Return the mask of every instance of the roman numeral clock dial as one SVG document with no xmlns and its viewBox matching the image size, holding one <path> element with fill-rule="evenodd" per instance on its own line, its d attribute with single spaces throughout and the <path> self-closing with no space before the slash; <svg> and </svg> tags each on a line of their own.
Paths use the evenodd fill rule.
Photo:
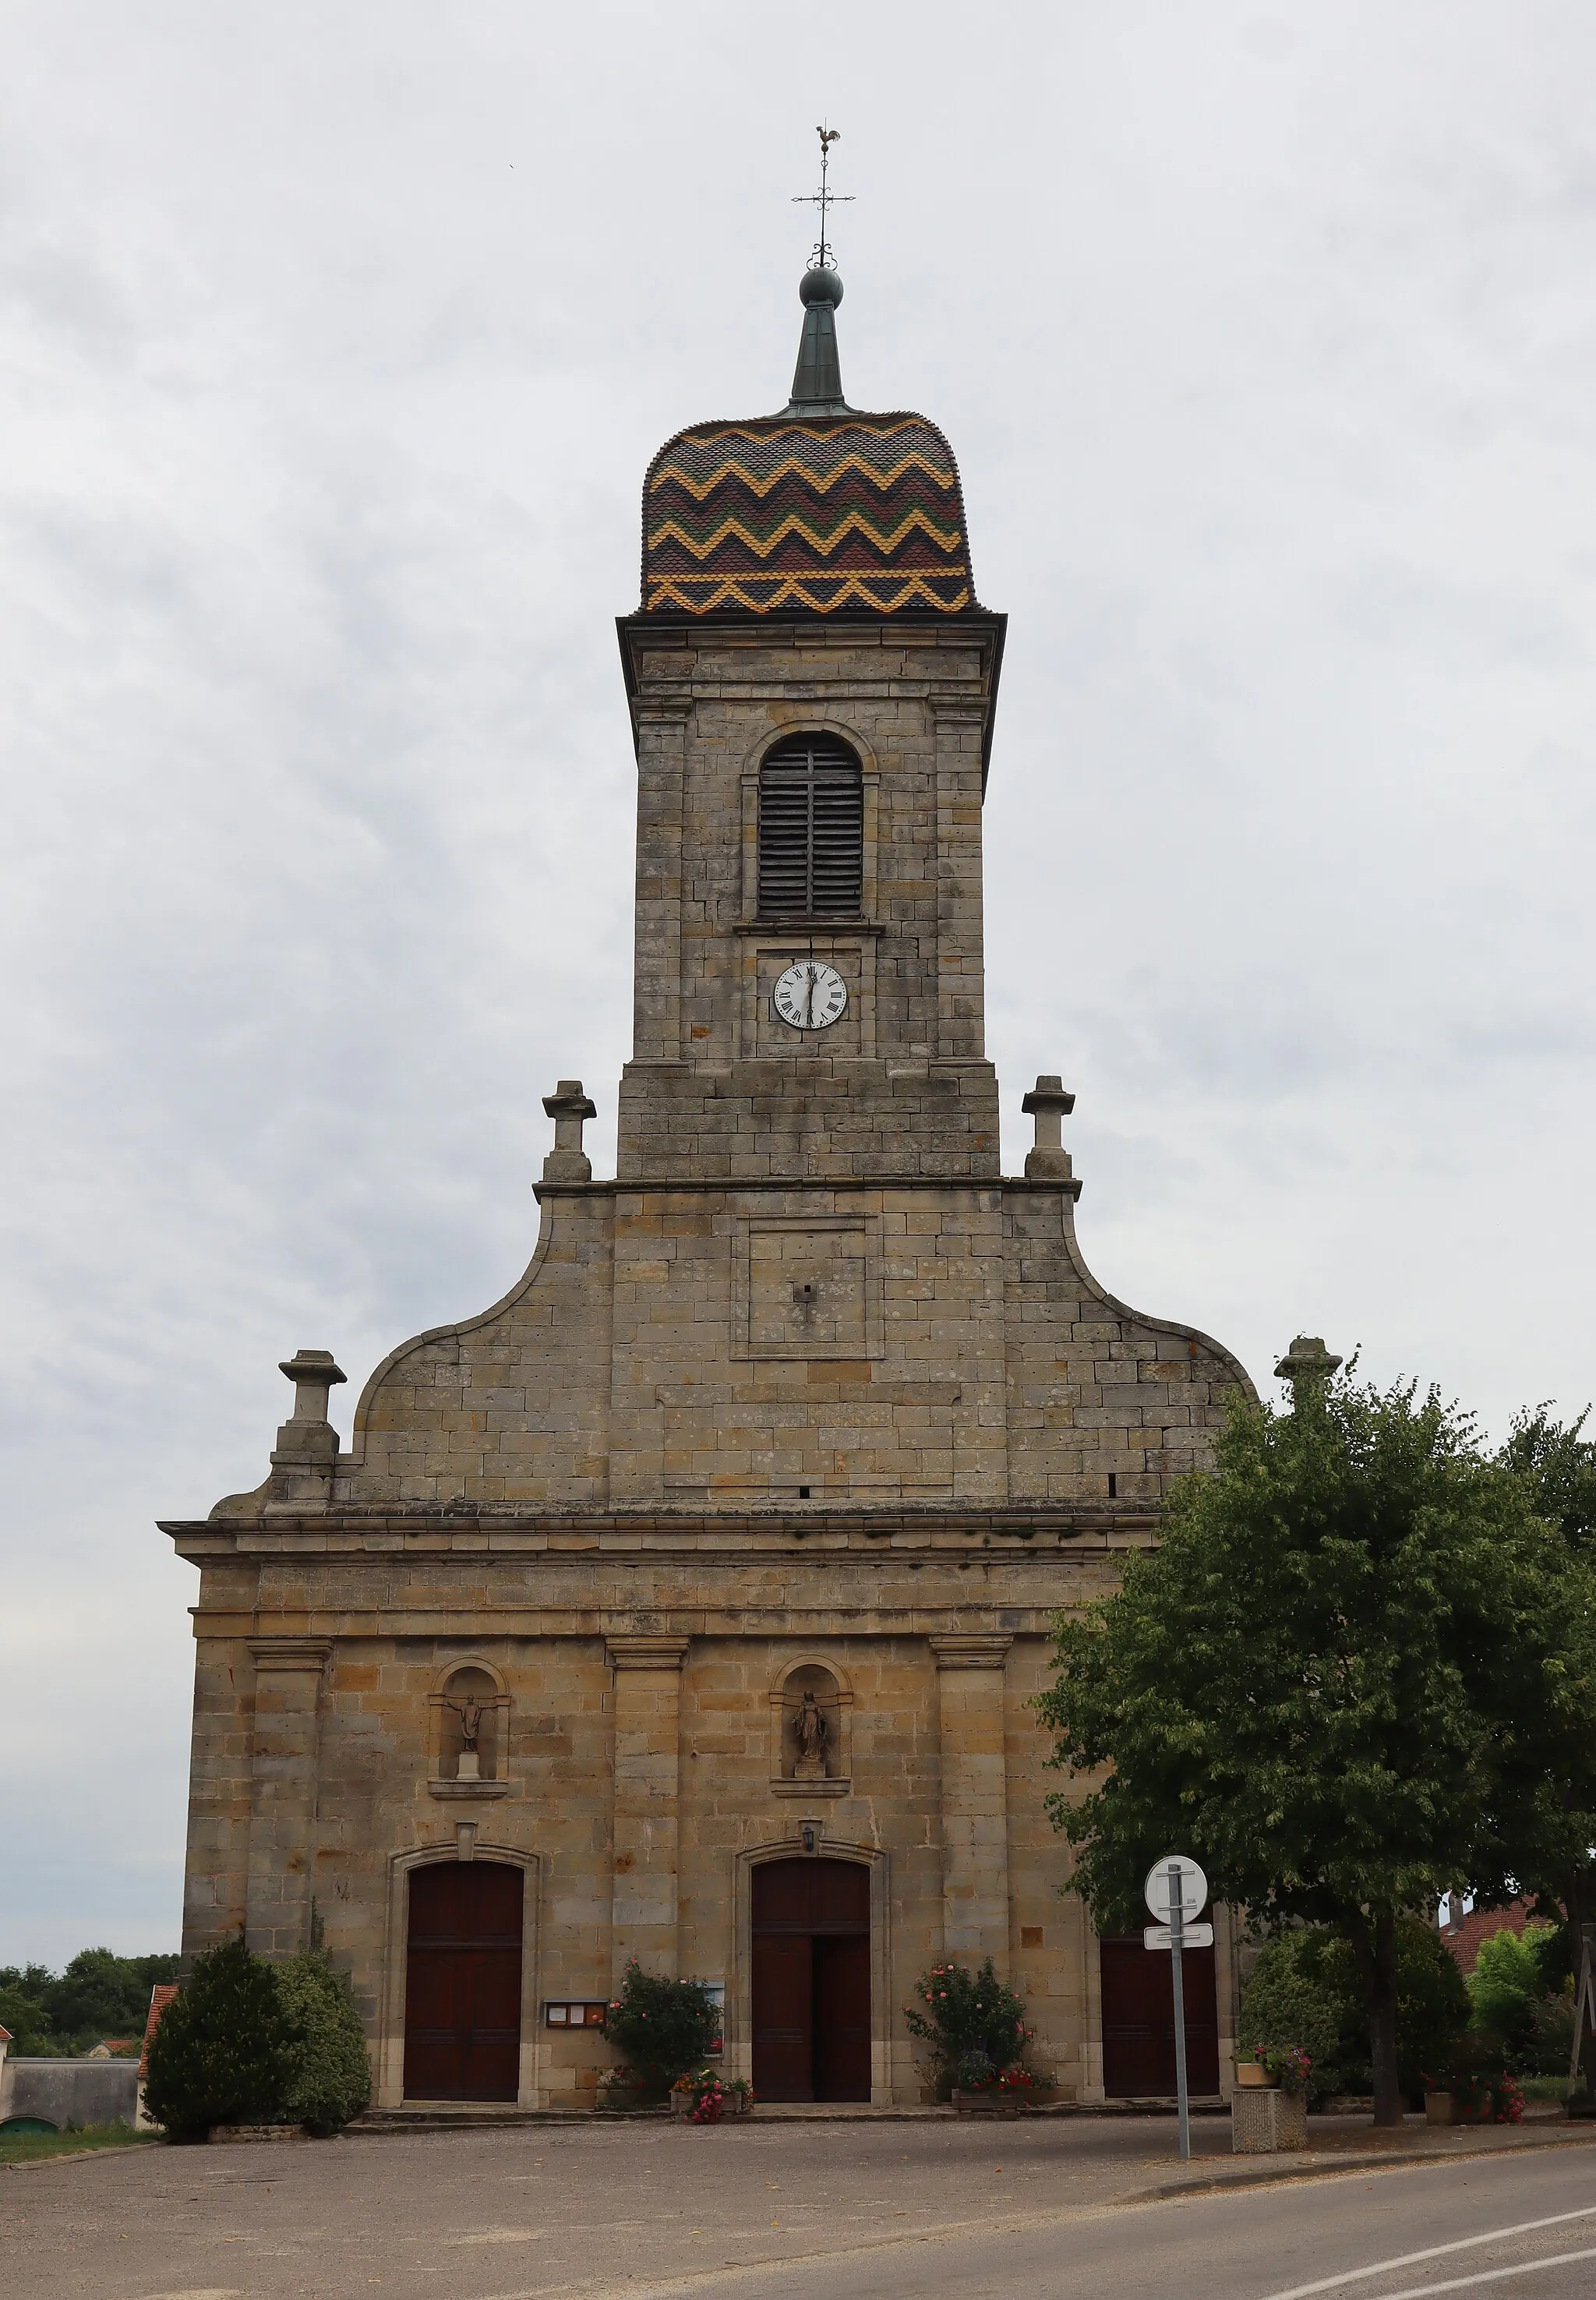
<svg viewBox="0 0 1596 2300">
<path fill-rule="evenodd" d="M 837 1021 L 845 1011 L 849 998 L 845 983 L 836 969 L 825 962 L 802 960 L 787 968 L 777 980 L 772 995 L 772 1010 L 779 1020 L 802 1031 L 819 1031 Z"/>
</svg>

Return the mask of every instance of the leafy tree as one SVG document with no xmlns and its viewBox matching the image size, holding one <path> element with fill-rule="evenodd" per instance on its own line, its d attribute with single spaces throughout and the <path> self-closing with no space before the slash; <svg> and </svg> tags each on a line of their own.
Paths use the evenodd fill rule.
<svg viewBox="0 0 1596 2300">
<path fill-rule="evenodd" d="M 646 1974 L 635 1958 L 626 1967 L 620 1994 L 608 2004 L 604 2034 L 619 2046 L 647 2089 L 664 2093 L 677 2078 L 699 2067 L 719 2030 L 720 2015 L 703 1984 Z"/>
<path fill-rule="evenodd" d="M 1515 1417 L 1510 1435 L 1499 1457 L 1503 1466 L 1526 1479 L 1530 1485 L 1538 1513 L 1560 1528 L 1571 1547 L 1596 1554 L 1596 1443 L 1582 1437 L 1589 1407 L 1569 1426 L 1552 1421 L 1548 1401 Z"/>
<path fill-rule="evenodd" d="M 80 2048 L 111 2036 L 142 2038 L 154 1984 L 176 1979 L 180 1960 L 175 1955 L 122 1957 L 102 1946 L 80 1951 L 46 1992 L 45 2002 L 56 2032 L 71 2037 Z"/>
<path fill-rule="evenodd" d="M 1144 1871 L 1174 1844 L 1202 1862 L 1219 1896 L 1268 1929 L 1293 1921 L 1331 1925 L 1356 1961 L 1368 2030 L 1376 2122 L 1400 2121 L 1398 1949 L 1401 1919 L 1462 1882 L 1486 1904 L 1512 1897 L 1516 1880 L 1568 1864 L 1596 1838 L 1596 1736 L 1588 1729 L 1596 1682 L 1596 1585 L 1588 1568 L 1536 1513 L 1525 1479 L 1483 1454 L 1468 1420 L 1410 1384 L 1380 1391 L 1300 1371 L 1289 1412 L 1237 1400 L 1218 1445 L 1216 1470 L 1181 1482 L 1155 1551 L 1129 1558 L 1119 1590 L 1057 1629 L 1057 1676 L 1037 1706 L 1058 1737 L 1053 1762 L 1093 1785 L 1048 1801 L 1077 1855 L 1073 1885 L 1113 1929 L 1133 1921 Z"/>
<path fill-rule="evenodd" d="M 107 2037 L 142 2038 L 154 1984 L 176 1979 L 179 1960 L 176 1954 L 122 1957 L 104 1947 L 82 1949 L 58 1976 L 41 1965 L 0 1969 L 0 2022 L 18 2038 L 14 2050 L 60 2055 L 86 2050 Z M 24 2023 L 21 2029 L 4 2009 L 7 2003 Z"/>
<path fill-rule="evenodd" d="M 196 1957 L 190 1982 L 167 2007 L 150 2047 L 145 2082 L 146 2110 L 174 2141 L 203 2140 L 214 2124 L 278 2121 L 299 2064 L 295 2048 L 300 2041 L 272 1966 L 246 1949 L 241 1936 Z"/>
<path fill-rule="evenodd" d="M 0 1967 L 0 2026 L 8 2029 L 13 2041 L 8 2050 L 18 2056 L 48 2054 L 57 2049 L 51 2037 L 49 2018 L 33 1977 L 36 1973 L 47 1981 L 49 1976 L 37 1967 L 23 1969 Z"/>
<path fill-rule="evenodd" d="M 1367 2091 L 1372 2081 L 1368 2028 L 1357 1963 L 1348 1939 L 1328 1927 L 1292 1927 L 1268 1939 L 1243 1988 L 1238 2041 L 1242 2047 L 1303 2046 L 1312 2061 L 1309 2088 L 1315 2096 Z M 1431 1923 L 1408 1916 L 1398 1923 L 1396 2048 L 1401 2091 L 1410 2101 L 1421 2096 L 1426 2076 L 1439 2080 L 1450 2071 L 1469 2021 L 1470 2000 L 1460 1970 Z"/>
<path fill-rule="evenodd" d="M 1567 1427 L 1553 1419 L 1548 1402 L 1518 1415 L 1500 1457 L 1504 1466 L 1525 1479 L 1537 1512 L 1559 1528 L 1572 1551 L 1588 1560 L 1596 1560 L 1596 1443 L 1583 1437 L 1589 1407 Z M 1564 1927 L 1560 1953 L 1563 1973 L 1576 1974 L 1580 1964 L 1582 1928 L 1596 1922 L 1596 1862 L 1589 1842 L 1559 1869 L 1528 1871 L 1524 1881 L 1535 1896 L 1539 1912 Z M 1596 2038 L 1587 2035 L 1584 2046 L 1585 2088 L 1596 2094 Z M 1539 2058 L 1547 2059 L 1550 2046 L 1544 2044 Z"/>
<path fill-rule="evenodd" d="M 296 2039 L 280 2112 L 315 2134 L 328 2136 L 362 2112 L 370 2102 L 370 2065 L 364 2035 L 349 1983 L 320 1951 L 312 1951 L 284 1962 L 274 1969 L 279 1997 Z"/>
</svg>

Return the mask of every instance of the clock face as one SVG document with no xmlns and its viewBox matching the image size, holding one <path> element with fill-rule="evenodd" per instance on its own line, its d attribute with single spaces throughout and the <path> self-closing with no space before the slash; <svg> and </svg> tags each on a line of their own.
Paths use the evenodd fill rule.
<svg viewBox="0 0 1596 2300">
<path fill-rule="evenodd" d="M 772 994 L 772 1008 L 778 1020 L 802 1030 L 821 1030 L 838 1021 L 847 1008 L 848 997 L 846 985 L 836 969 L 825 962 L 805 958 L 786 969 L 778 978 Z"/>
</svg>

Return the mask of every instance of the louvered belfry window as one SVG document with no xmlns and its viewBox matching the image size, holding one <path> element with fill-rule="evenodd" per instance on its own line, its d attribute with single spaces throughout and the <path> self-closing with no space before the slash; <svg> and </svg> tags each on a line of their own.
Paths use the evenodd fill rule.
<svg viewBox="0 0 1596 2300">
<path fill-rule="evenodd" d="M 761 767 L 759 810 L 759 907 L 765 916 L 856 916 L 862 905 L 863 818 L 861 768 L 856 755 L 835 737 L 816 734 L 787 738 L 768 754 Z"/>
</svg>

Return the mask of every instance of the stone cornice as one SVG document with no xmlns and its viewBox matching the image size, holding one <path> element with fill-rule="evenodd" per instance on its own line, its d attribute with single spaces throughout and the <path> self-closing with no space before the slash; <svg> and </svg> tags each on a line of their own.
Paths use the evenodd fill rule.
<svg viewBox="0 0 1596 2300">
<path fill-rule="evenodd" d="M 181 1554 L 203 1563 L 234 1557 L 284 1558 L 330 1565 L 380 1557 L 502 1559 L 550 1565 L 638 1564 L 680 1559 L 702 1571 L 719 1565 L 736 1572 L 755 1561 L 827 1566 L 844 1556 L 883 1562 L 913 1556 L 938 1562 L 1079 1557 L 1155 1545 L 1161 1512 L 1147 1508 L 930 1509 L 871 1512 L 795 1509 L 755 1513 L 623 1512 L 565 1515 L 506 1506 L 407 1510 L 379 1505 L 201 1520 L 158 1521 Z"/>
<path fill-rule="evenodd" d="M 319 1672 L 324 1669 L 332 1651 L 332 1644 L 324 1638 L 288 1636 L 250 1638 L 247 1646 L 258 1671 L 270 1671 L 277 1672 Z"/>
<path fill-rule="evenodd" d="M 922 1172 L 911 1174 L 885 1173 L 869 1175 L 725 1177 L 709 1179 L 686 1177 L 620 1179 L 535 1183 L 534 1195 L 539 1203 L 550 1196 L 670 1195 L 713 1193 L 724 1196 L 753 1192 L 863 1192 L 882 1190 L 933 1192 L 954 1189 L 1063 1196 L 1078 1200 L 1082 1187 L 1079 1179 L 952 1174 L 940 1176 Z"/>
<path fill-rule="evenodd" d="M 857 1638 L 922 1638 L 951 1654 L 962 1651 L 969 1659 L 937 1657 L 939 1667 L 996 1667 L 1017 1638 L 1044 1639 L 1051 1635 L 1060 1604 L 1044 1601 L 1018 1606 L 994 1603 L 980 1604 L 669 1604 L 640 1610 L 657 1626 L 644 1633 L 633 1626 L 639 1617 L 616 1606 L 467 1604 L 455 1608 L 425 1602 L 364 1606 L 313 1606 L 283 1617 L 220 1602 L 192 1608 L 195 1638 L 308 1646 L 311 1638 L 261 1638 L 259 1629 L 273 1619 L 289 1619 L 317 1632 L 314 1642 L 324 1655 L 348 1641 L 553 1639 L 603 1642 L 611 1668 L 675 1670 L 694 1640 L 752 1637 L 782 1640 L 802 1653 L 817 1643 Z"/>
<path fill-rule="evenodd" d="M 1012 1636 L 956 1633 L 930 1636 L 929 1643 L 940 1670 L 1001 1669 L 1013 1641 Z"/>
<path fill-rule="evenodd" d="M 623 1635 L 606 1637 L 606 1655 L 611 1669 L 618 1671 L 628 1670 L 680 1671 L 691 1643 L 687 1637 Z"/>
</svg>

